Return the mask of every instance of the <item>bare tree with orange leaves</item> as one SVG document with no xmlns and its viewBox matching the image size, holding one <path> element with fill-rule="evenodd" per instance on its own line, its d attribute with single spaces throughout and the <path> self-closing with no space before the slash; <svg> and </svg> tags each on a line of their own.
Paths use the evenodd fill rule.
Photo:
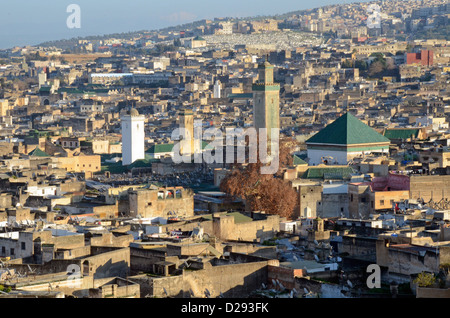
<svg viewBox="0 0 450 318">
<path fill-rule="evenodd" d="M 246 165 L 235 165 L 230 174 L 221 182 L 220 189 L 231 197 L 243 199 L 252 211 L 263 211 L 269 214 L 276 214 L 282 217 L 290 218 L 297 203 L 297 192 L 294 190 L 289 182 L 282 179 L 282 171 L 288 166 L 292 165 L 292 156 L 290 150 L 296 142 L 292 140 L 280 140 L 279 158 L 280 162 L 278 171 L 275 175 L 265 174 L 261 174 L 261 168 L 263 164 L 259 160 L 255 163 L 250 163 Z"/>
</svg>

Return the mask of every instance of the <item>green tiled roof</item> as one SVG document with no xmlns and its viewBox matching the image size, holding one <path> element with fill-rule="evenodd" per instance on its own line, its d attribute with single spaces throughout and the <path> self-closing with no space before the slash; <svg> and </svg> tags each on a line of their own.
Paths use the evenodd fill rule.
<svg viewBox="0 0 450 318">
<path fill-rule="evenodd" d="M 153 145 L 148 149 L 147 153 L 163 153 L 172 152 L 174 144 L 155 144 L 157 145 Z"/>
<path fill-rule="evenodd" d="M 390 142 L 390 140 L 362 122 L 350 113 L 346 113 L 324 128 L 316 134 L 306 141 L 306 143 L 331 144 L 345 145 L 356 144 L 376 143 L 385 142 Z"/>
<path fill-rule="evenodd" d="M 147 153 L 151 154 L 160 153 L 165 153 L 172 152 L 173 150 L 174 144 L 172 143 L 168 144 L 160 144 L 152 145 L 147 151 Z M 202 149 L 210 149 L 210 150 L 214 149 L 214 147 L 209 145 L 210 143 L 206 141 L 202 141 L 201 146 L 202 144 Z"/>
<path fill-rule="evenodd" d="M 294 155 L 293 158 L 293 165 L 304 165 L 308 163 L 306 162 L 298 156 L 296 155 Z"/>
<path fill-rule="evenodd" d="M 301 178 L 306 179 L 349 179 L 351 175 L 354 171 L 351 167 L 312 167 L 305 171 Z"/>
<path fill-rule="evenodd" d="M 240 223 L 251 222 L 253 218 L 249 217 L 248 217 L 238 212 L 232 212 L 224 214 L 226 216 L 233 216 L 234 218 L 235 223 Z M 209 220 L 212 220 L 212 214 L 208 214 L 206 215 L 202 215 L 202 218 Z"/>
<path fill-rule="evenodd" d="M 30 156 L 41 157 L 50 157 L 50 155 L 38 148 L 35 148 L 34 150 L 27 154 Z"/>
<path fill-rule="evenodd" d="M 417 139 L 420 130 L 418 127 L 417 129 L 411 128 L 397 128 L 395 129 L 385 129 L 384 133 L 383 135 L 387 138 L 391 140 L 396 139 L 408 139 L 412 136 Z"/>
</svg>

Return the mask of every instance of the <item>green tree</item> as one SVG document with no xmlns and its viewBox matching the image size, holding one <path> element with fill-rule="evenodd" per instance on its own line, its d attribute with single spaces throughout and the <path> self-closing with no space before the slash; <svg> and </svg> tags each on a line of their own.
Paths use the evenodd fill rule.
<svg viewBox="0 0 450 318">
<path fill-rule="evenodd" d="M 435 283 L 436 279 L 436 278 L 433 274 L 424 272 L 421 272 L 413 282 L 419 286 L 420 287 L 427 287 L 431 286 Z"/>
<path fill-rule="evenodd" d="M 175 38 L 177 39 L 174 39 L 173 45 L 176 47 L 181 47 L 182 45 L 181 40 L 179 38 Z"/>
<path fill-rule="evenodd" d="M 6 293 L 12 292 L 10 291 L 13 289 L 9 286 L 5 287 L 4 285 L 0 285 L 0 291 Z"/>
</svg>

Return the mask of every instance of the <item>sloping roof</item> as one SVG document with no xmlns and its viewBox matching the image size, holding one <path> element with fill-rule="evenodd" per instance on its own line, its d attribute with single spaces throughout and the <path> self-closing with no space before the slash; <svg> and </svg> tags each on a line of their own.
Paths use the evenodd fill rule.
<svg viewBox="0 0 450 318">
<path fill-rule="evenodd" d="M 38 148 L 35 148 L 34 150 L 27 154 L 30 156 L 41 157 L 50 157 L 50 155 Z"/>
<path fill-rule="evenodd" d="M 377 143 L 384 142 L 390 142 L 390 140 L 362 122 L 350 113 L 346 113 L 324 128 L 305 142 L 307 143 L 330 144 L 346 145 L 355 144 Z"/>
<path fill-rule="evenodd" d="M 236 224 L 238 223 L 242 223 L 249 222 L 253 221 L 253 219 L 238 212 L 229 212 L 231 213 L 222 214 L 225 216 L 233 216 Z M 212 214 L 205 214 L 207 215 L 202 215 L 202 218 L 209 220 L 213 219 L 212 218 Z"/>
<path fill-rule="evenodd" d="M 304 173 L 301 178 L 308 179 L 349 179 L 351 175 L 355 171 L 350 167 L 309 167 Z"/>
<path fill-rule="evenodd" d="M 302 159 L 298 156 L 297 155 L 293 155 L 293 165 L 307 165 L 307 162 Z"/>
<path fill-rule="evenodd" d="M 173 151 L 174 144 L 172 143 L 168 144 L 159 144 L 153 145 L 145 152 L 150 154 L 161 153 L 169 153 Z M 201 144 L 202 149 L 207 149 L 211 150 L 215 148 L 214 147 L 210 145 L 210 143 L 206 141 L 202 141 Z"/>
<path fill-rule="evenodd" d="M 396 128 L 394 129 L 385 129 L 383 135 L 387 138 L 391 140 L 396 139 L 408 139 L 412 137 L 417 138 L 419 134 L 420 130 L 419 128 Z"/>
<path fill-rule="evenodd" d="M 165 153 L 172 152 L 174 144 L 170 143 L 171 144 L 157 144 L 153 145 L 148 149 L 147 153 Z"/>
</svg>

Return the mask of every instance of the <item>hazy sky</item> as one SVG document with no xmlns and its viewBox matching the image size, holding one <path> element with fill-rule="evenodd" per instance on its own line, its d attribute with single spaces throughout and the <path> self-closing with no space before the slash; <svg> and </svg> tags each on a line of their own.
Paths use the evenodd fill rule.
<svg viewBox="0 0 450 318">
<path fill-rule="evenodd" d="M 240 17 L 286 13 L 292 11 L 318 7 L 330 4 L 356 2 L 349 0 L 275 0 L 229 0 L 223 1 L 205 0 L 66 0 L 15 0 L 11 1 L 2 1 L 0 9 L 0 49 L 16 46 L 35 45 L 45 41 L 71 38 L 80 36 L 99 35 L 144 30 L 151 30 L 191 22 L 202 19 L 212 19 L 216 17 Z M 71 4 L 77 4 L 81 10 L 81 28 L 68 29 L 66 22 L 71 13 L 67 13 L 67 7 Z"/>
</svg>

